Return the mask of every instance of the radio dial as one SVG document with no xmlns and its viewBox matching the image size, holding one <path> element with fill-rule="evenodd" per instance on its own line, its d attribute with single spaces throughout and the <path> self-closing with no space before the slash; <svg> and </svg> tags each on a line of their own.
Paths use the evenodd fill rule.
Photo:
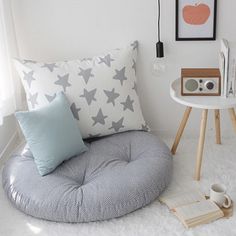
<svg viewBox="0 0 236 236">
<path fill-rule="evenodd" d="M 214 89 L 215 85 L 216 84 L 212 81 L 206 81 L 205 86 L 208 90 L 210 90 Z"/>
</svg>

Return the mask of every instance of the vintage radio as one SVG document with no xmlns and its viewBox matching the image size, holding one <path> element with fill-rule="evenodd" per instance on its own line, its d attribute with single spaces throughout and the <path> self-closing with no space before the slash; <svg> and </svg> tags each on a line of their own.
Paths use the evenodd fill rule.
<svg viewBox="0 0 236 236">
<path fill-rule="evenodd" d="M 215 68 L 203 68 L 205 69 L 197 68 L 185 68 L 181 69 L 181 95 L 184 96 L 220 96 L 221 94 L 221 78 L 219 69 Z"/>
</svg>

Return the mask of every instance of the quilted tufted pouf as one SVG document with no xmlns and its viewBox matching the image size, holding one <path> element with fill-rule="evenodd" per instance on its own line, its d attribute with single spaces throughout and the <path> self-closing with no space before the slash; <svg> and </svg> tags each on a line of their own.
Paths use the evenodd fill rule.
<svg viewBox="0 0 236 236">
<path fill-rule="evenodd" d="M 169 150 L 166 145 L 155 136 L 149 133 L 140 131 L 133 131 L 114 135 L 107 137 L 88 143 L 89 151 L 62 164 L 52 173 L 43 177 L 39 175 L 31 153 L 26 148 L 18 155 L 13 156 L 6 164 L 3 170 L 3 187 L 10 201 L 20 210 L 32 216 L 48 220 L 62 222 L 85 222 L 103 220 L 121 216 L 131 212 L 148 204 L 158 197 L 167 186 L 170 180 L 172 172 L 172 157 Z"/>
</svg>

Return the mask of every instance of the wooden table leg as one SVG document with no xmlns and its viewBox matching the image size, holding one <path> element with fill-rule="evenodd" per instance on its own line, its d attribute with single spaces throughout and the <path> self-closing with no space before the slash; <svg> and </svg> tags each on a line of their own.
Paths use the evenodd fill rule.
<svg viewBox="0 0 236 236">
<path fill-rule="evenodd" d="M 215 115 L 215 122 L 216 138 L 216 144 L 221 144 L 221 137 L 220 122 L 220 111 L 221 110 L 217 109 L 214 111 Z"/>
<path fill-rule="evenodd" d="M 232 123 L 235 131 L 236 133 L 236 117 L 234 108 L 229 108 L 229 112 Z"/>
<path fill-rule="evenodd" d="M 175 154 L 179 143 L 185 127 L 187 122 L 192 109 L 192 107 L 187 107 L 184 113 L 184 116 L 183 117 L 180 125 L 176 135 L 175 140 L 172 147 L 171 152 L 174 155 Z"/>
<path fill-rule="evenodd" d="M 199 181 L 200 180 L 200 176 L 202 160 L 203 152 L 205 137 L 206 128 L 207 122 L 208 110 L 206 109 L 205 108 L 202 112 L 201 124 L 200 131 L 199 142 L 198 144 L 197 157 L 195 171 L 195 180 Z"/>
</svg>

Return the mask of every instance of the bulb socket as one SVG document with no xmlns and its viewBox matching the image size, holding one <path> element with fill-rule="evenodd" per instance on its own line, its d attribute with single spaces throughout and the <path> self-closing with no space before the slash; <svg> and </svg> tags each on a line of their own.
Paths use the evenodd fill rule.
<svg viewBox="0 0 236 236">
<path fill-rule="evenodd" d="M 164 56 L 164 44 L 163 43 L 159 41 L 159 42 L 156 43 L 156 57 L 159 58 L 163 58 Z"/>
</svg>

